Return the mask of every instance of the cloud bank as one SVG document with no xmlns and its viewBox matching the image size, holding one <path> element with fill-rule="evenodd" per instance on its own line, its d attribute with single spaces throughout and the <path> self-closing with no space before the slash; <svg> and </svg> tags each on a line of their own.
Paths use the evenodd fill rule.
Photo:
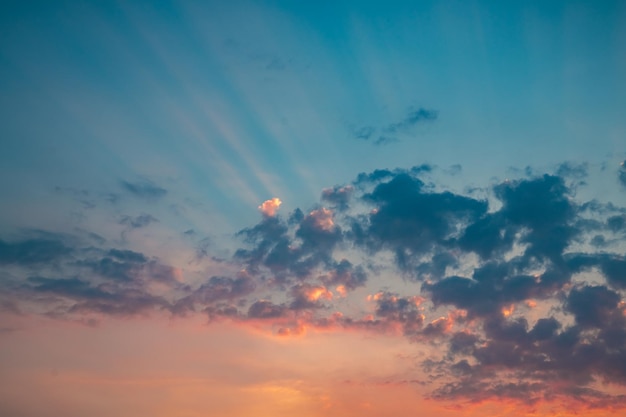
<svg viewBox="0 0 626 417">
<path fill-rule="evenodd" d="M 94 246 L 76 236 L 34 230 L 0 242 L 0 263 L 3 267 L 0 305 L 5 314 L 41 314 L 61 319 L 152 314 L 159 311 L 175 317 L 203 314 L 210 321 L 229 321 L 263 328 L 285 337 L 312 331 L 360 332 L 377 335 L 400 334 L 420 346 L 432 347 L 428 356 L 419 360 L 421 384 L 429 386 L 432 399 L 477 402 L 489 399 L 507 399 L 531 405 L 541 402 L 566 401 L 589 407 L 625 407 L 626 365 L 626 258 L 623 254 L 626 229 L 626 210 L 613 204 L 578 200 L 575 190 L 581 175 L 566 175 L 571 169 L 499 182 L 485 188 L 483 198 L 447 190 L 426 179 L 434 168 L 424 165 L 409 169 L 381 170 L 359 174 L 354 182 L 323 189 L 319 205 L 305 211 L 297 209 L 282 217 L 277 211 L 282 202 L 277 197 L 260 204 L 261 221 L 236 233 L 240 245 L 228 258 L 220 260 L 223 270 L 218 274 L 208 269 L 196 281 L 184 280 L 185 272 L 162 262 L 155 256 L 119 247 Z M 144 199 L 164 196 L 157 186 L 123 184 L 127 191 Z M 122 217 L 120 223 L 137 229 L 157 220 L 144 213 L 138 217 Z"/>
</svg>

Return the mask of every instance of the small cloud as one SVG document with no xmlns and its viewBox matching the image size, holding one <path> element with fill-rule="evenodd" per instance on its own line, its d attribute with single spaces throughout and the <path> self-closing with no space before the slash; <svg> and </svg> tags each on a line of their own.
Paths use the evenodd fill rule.
<svg viewBox="0 0 626 417">
<path fill-rule="evenodd" d="M 370 126 L 364 126 L 354 131 L 354 136 L 358 139 L 365 140 L 369 140 L 376 129 L 374 127 Z"/>
<path fill-rule="evenodd" d="M 461 173 L 462 171 L 462 166 L 459 164 L 455 164 L 453 165 L 452 165 L 448 168 L 444 170 L 445 173 L 452 176 L 455 176 Z"/>
<path fill-rule="evenodd" d="M 311 212 L 309 215 L 313 220 L 314 225 L 319 229 L 326 231 L 331 231 L 334 227 L 333 212 L 329 209 L 325 208 L 321 208 Z"/>
<path fill-rule="evenodd" d="M 133 229 L 143 228 L 154 222 L 158 222 L 158 219 L 149 214 L 143 213 L 136 217 L 125 215 L 120 218 L 119 224 L 128 226 Z"/>
<path fill-rule="evenodd" d="M 626 160 L 624 161 L 622 161 L 620 165 L 619 176 L 619 181 L 623 187 L 626 187 Z"/>
<path fill-rule="evenodd" d="M 400 130 L 404 130 L 424 121 L 432 121 L 436 120 L 438 116 L 438 111 L 420 108 L 419 109 L 410 111 L 404 119 L 398 122 L 387 125 L 383 130 L 390 133 L 395 133 Z"/>
<path fill-rule="evenodd" d="M 277 305 L 268 300 L 259 300 L 252 304 L 249 309 L 247 316 L 250 318 L 267 319 L 283 317 L 287 312 L 287 308 L 282 305 Z"/>
<path fill-rule="evenodd" d="M 348 208 L 348 203 L 354 191 L 354 187 L 350 185 L 340 187 L 336 186 L 332 188 L 327 188 L 323 189 L 321 199 L 335 205 L 342 210 Z"/>
<path fill-rule="evenodd" d="M 258 206 L 258 210 L 262 213 L 264 217 L 274 217 L 276 214 L 282 202 L 279 198 L 274 197 L 273 199 L 267 200 Z"/>
<path fill-rule="evenodd" d="M 582 163 L 578 164 L 570 162 L 564 162 L 558 166 L 556 173 L 557 176 L 567 178 L 571 178 L 581 180 L 588 176 L 588 163 Z"/>
<path fill-rule="evenodd" d="M 381 145 L 387 145 L 396 142 L 400 141 L 397 137 L 393 136 L 380 135 L 376 141 L 374 141 L 374 145 L 380 146 Z"/>
<path fill-rule="evenodd" d="M 149 199 L 157 199 L 162 197 L 168 192 L 164 188 L 160 187 L 149 181 L 131 182 L 126 181 L 122 180 L 120 183 L 122 187 L 128 192 L 133 195 L 140 198 Z"/>
<path fill-rule="evenodd" d="M 386 145 L 400 141 L 398 135 L 411 133 L 412 129 L 417 125 L 422 123 L 435 121 L 438 117 L 438 112 L 434 110 L 420 107 L 416 110 L 412 109 L 407 113 L 405 117 L 398 121 L 377 127 L 373 126 L 365 126 L 355 129 L 353 132 L 354 137 L 360 140 L 369 141 L 375 138 L 372 142 L 375 145 Z"/>
</svg>

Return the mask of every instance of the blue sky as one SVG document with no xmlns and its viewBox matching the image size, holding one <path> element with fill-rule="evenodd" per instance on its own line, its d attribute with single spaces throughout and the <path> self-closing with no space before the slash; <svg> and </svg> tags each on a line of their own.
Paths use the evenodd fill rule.
<svg viewBox="0 0 626 417">
<path fill-rule="evenodd" d="M 346 2 L 314 4 L 299 2 L 181 2 L 82 3 L 5 5 L 2 45 L 2 132 L 7 152 L 3 152 L 3 192 L 29 199 L 55 186 L 111 190 L 119 179 L 141 178 L 168 183 L 219 215 L 228 215 L 232 227 L 240 227 L 253 219 L 256 203 L 279 194 L 288 208 L 314 204 L 322 188 L 352 180 L 358 172 L 428 163 L 444 167 L 461 164 L 465 183 L 506 176 L 507 167 L 546 166 L 566 161 L 616 164 L 623 155 L 625 97 L 624 8 L 619 2 L 518 2 L 499 4 L 492 2 Z M 437 120 L 403 130 L 387 146 L 376 146 L 354 137 L 361 128 L 375 128 L 371 143 L 380 136 L 382 127 L 402 121 L 410 111 L 421 108 L 437 112 Z"/>
<path fill-rule="evenodd" d="M 430 353 L 434 342 L 452 351 L 462 331 L 499 347 L 508 331 L 524 330 L 525 337 L 566 337 L 570 331 L 584 333 L 604 319 L 609 333 L 626 334 L 622 318 L 626 183 L 626 3 L 619 1 L 346 1 L 8 2 L 0 6 L 0 257 L 6 334 L 23 327 L 45 342 L 32 316 L 92 324 L 165 312 L 178 319 L 192 315 L 235 322 L 276 335 L 298 334 L 306 325 L 322 333 L 332 328 L 346 338 L 369 327 L 362 305 L 367 301 L 381 341 L 395 330 Z M 460 365 L 420 363 L 453 379 L 430 397 L 471 398 L 467 383 L 485 382 L 485 357 L 475 351 L 467 366 L 478 366 L 471 379 L 453 380 Z M 588 368 L 589 375 L 610 384 L 597 392 L 623 392 L 626 373 L 615 376 L 600 362 Z M 514 397 L 495 381 L 477 401 Z M 491 266 L 511 279 L 504 284 L 485 284 L 480 277 L 496 275 Z M 580 384 L 554 394 L 560 399 L 589 386 L 581 375 Z M 116 340 L 124 326 L 102 329 L 103 339 Z M 273 197 L 282 200 L 278 212 L 258 208 Z M 231 330 L 218 330 L 236 346 L 241 339 Z M 613 310 L 598 309 L 598 299 L 606 301 Z M 557 355 L 550 344 L 540 354 Z"/>
</svg>

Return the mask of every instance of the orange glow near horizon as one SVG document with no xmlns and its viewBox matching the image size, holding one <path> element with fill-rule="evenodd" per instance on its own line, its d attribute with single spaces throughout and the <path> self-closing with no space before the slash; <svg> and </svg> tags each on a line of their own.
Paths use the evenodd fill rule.
<svg viewBox="0 0 626 417">
<path fill-rule="evenodd" d="M 95 328 L 74 323 L 22 318 L 21 325 L 28 325 L 0 343 L 0 355 L 14 359 L 6 364 L 0 377 L 0 402 L 9 399 L 31 415 L 47 416 L 45 408 L 54 403 L 57 411 L 71 417 L 91 414 L 89 410 L 103 410 L 103 415 L 176 417 L 199 416 L 236 417 L 248 415 L 326 417 L 372 417 L 413 414 L 431 417 L 534 416 L 539 417 L 580 415 L 616 417 L 622 414 L 617 410 L 589 410 L 576 403 L 541 402 L 531 407 L 509 400 L 488 400 L 477 403 L 436 401 L 425 399 L 430 389 L 426 376 L 415 366 L 417 358 L 425 358 L 435 351 L 435 347 L 417 346 L 400 335 L 380 337 L 348 332 L 305 332 L 296 338 L 271 337 L 247 325 L 217 324 L 206 325 L 204 320 L 174 320 L 168 325 L 153 319 L 130 320 L 110 320 Z M 38 401 L 31 401 L 34 392 L 38 393 Z M 451 321 L 446 316 L 437 320 Z"/>
</svg>

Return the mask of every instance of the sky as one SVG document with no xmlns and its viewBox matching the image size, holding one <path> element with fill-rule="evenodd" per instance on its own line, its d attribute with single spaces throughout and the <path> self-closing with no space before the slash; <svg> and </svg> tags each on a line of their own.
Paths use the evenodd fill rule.
<svg viewBox="0 0 626 417">
<path fill-rule="evenodd" d="M 228 417 L 537 416 L 622 416 L 626 411 L 626 5 L 620 1 L 73 1 L 8 1 L 0 3 L 0 415 L 11 417 L 207 416 Z"/>
</svg>

